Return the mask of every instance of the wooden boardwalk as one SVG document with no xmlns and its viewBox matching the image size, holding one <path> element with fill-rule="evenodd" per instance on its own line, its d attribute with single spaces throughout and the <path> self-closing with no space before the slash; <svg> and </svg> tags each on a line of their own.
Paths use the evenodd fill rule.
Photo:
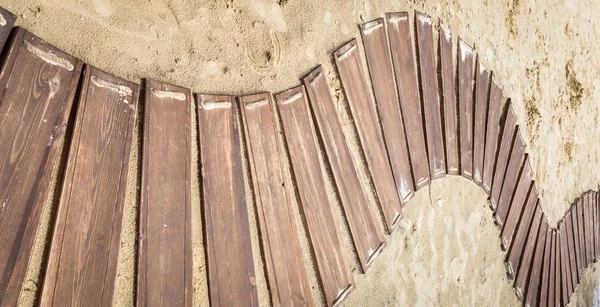
<svg viewBox="0 0 600 307">
<path fill-rule="evenodd" d="M 273 96 L 267 92 L 243 96 L 194 94 L 188 89 L 149 79 L 142 86 L 94 68 L 52 46 L 23 29 L 13 27 L 16 17 L 0 8 L 0 47 L 5 55 L 0 67 L 0 214 L 0 292 L 0 307 L 18 304 L 45 202 L 52 204 L 53 216 L 41 288 L 36 303 L 43 305 L 112 306 L 115 294 L 122 225 L 131 153 L 139 149 L 132 144 L 135 127 L 143 127 L 137 256 L 136 302 L 138 306 L 193 306 L 196 268 L 205 266 L 211 306 L 259 306 L 256 272 L 264 269 L 272 305 L 294 306 L 340 305 L 356 286 L 335 208 L 340 207 L 343 221 L 350 232 L 352 251 L 364 274 L 385 250 L 386 238 L 402 221 L 404 208 L 417 191 L 427 186 L 432 180 L 459 175 L 475 182 L 489 197 L 491 213 L 498 227 L 508 275 L 519 299 L 527 306 L 566 306 L 586 268 L 600 257 L 600 193 L 589 191 L 576 200 L 554 229 L 544 215 L 528 150 L 511 103 L 505 99 L 501 85 L 470 45 L 439 23 L 437 47 L 434 38 L 435 22 L 423 13 L 394 12 L 360 25 L 360 41 L 354 38 L 333 52 L 337 76 L 318 65 L 300 80 L 301 84 Z M 201 227 L 206 263 L 194 264 L 193 227 Z M 333 77 L 340 79 L 345 99 L 333 96 L 329 81 Z M 347 107 L 353 127 L 348 132 L 342 124 L 340 107 Z M 306 263 L 314 262 L 318 288 L 313 289 Z M 50 184 L 56 172 L 59 179 L 56 199 L 50 199 Z M 202 225 L 191 225 L 194 209 L 201 214 Z M 251 230 L 249 211 L 255 213 L 259 229 Z M 356 154 L 349 139 L 355 131 L 359 142 Z M 193 208 L 193 193 L 200 193 L 201 207 Z M 192 157 L 197 144 L 199 156 L 197 175 Z M 259 234 L 258 250 L 253 250 L 252 230 Z M 299 239 L 300 230 L 308 234 L 308 243 Z M 199 179 L 199 191 L 193 191 L 192 181 Z M 284 184 L 289 173 L 295 186 Z M 139 106 L 143 106 L 143 118 L 137 119 Z M 302 250 L 309 245 L 310 261 Z M 246 191 L 244 176 L 249 181 L 250 191 Z M 314 300 L 318 291 L 323 301 Z"/>
</svg>

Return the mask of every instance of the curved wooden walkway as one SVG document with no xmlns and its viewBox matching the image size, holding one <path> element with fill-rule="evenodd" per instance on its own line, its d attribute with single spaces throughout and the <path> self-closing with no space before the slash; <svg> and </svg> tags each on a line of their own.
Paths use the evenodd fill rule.
<svg viewBox="0 0 600 307">
<path fill-rule="evenodd" d="M 394 231 L 403 217 L 402 209 L 415 193 L 434 180 L 450 175 L 469 178 L 489 195 L 491 212 L 500 230 L 501 247 L 506 253 L 506 270 L 518 297 L 527 306 L 566 306 L 586 267 L 597 260 L 600 253 L 600 205 L 598 192 L 587 192 L 577 199 L 555 228 L 550 227 L 542 211 L 528 152 L 510 103 L 505 100 L 500 84 L 466 42 L 453 36 L 450 30 L 423 14 L 391 13 L 360 26 L 361 42 L 355 38 L 334 51 L 333 55 L 379 207 L 369 205 L 368 190 L 359 177 L 360 162 L 353 159 L 323 66 L 316 67 L 290 89 L 275 95 L 264 93 L 242 96 L 192 94 L 189 89 L 145 79 L 141 86 L 103 72 L 59 50 L 21 28 L 12 28 L 16 17 L 0 9 L 0 47 L 4 46 L 0 79 L 0 306 L 13 306 L 18 301 L 43 207 L 50 194 L 50 176 L 61 163 L 67 163 L 59 187 L 60 192 L 39 302 L 44 305 L 112 305 L 126 185 L 133 131 L 138 120 L 143 120 L 143 133 L 137 281 L 137 305 L 191 306 L 193 287 L 191 205 L 191 181 L 200 176 L 205 250 L 211 306 L 256 306 L 258 302 L 246 196 L 254 198 L 266 273 L 273 305 L 314 305 L 296 227 L 306 227 L 326 305 L 339 305 L 355 288 L 351 270 L 341 250 L 341 238 L 333 218 L 331 198 L 324 183 L 332 177 L 363 273 L 385 249 L 385 235 Z M 304 224 L 296 226 L 290 199 L 294 193 L 299 197 Z M 200 175 L 191 173 L 192 142 L 198 142 Z M 289 158 L 296 188 L 284 186 L 285 157 Z M 245 194 L 242 156 L 247 158 L 252 194 Z M 137 119 L 139 105 L 144 105 L 143 118 Z M 191 127 L 192 117 L 197 115 L 198 127 Z M 192 140 L 192 129 L 198 129 L 198 140 Z M 284 146 L 280 143 L 280 124 L 283 131 Z"/>
</svg>

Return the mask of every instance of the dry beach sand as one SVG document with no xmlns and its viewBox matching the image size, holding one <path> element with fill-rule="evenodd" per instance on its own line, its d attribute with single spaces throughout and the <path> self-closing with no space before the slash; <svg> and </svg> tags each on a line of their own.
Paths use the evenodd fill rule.
<svg viewBox="0 0 600 307">
<path fill-rule="evenodd" d="M 385 12 L 418 10 L 440 19 L 467 42 L 474 46 L 485 66 L 493 71 L 504 88 L 504 95 L 512 99 L 534 168 L 542 205 L 551 225 L 555 226 L 573 201 L 586 190 L 597 189 L 600 182 L 600 147 L 596 143 L 600 134 L 599 114 L 600 90 L 596 85 L 600 71 L 600 58 L 596 49 L 599 42 L 600 2 L 515 0 L 509 1 L 471 1 L 445 0 L 428 2 L 419 0 L 310 1 L 306 0 L 180 0 L 0 0 L 0 5 L 19 15 L 17 23 L 44 39 L 88 63 L 121 77 L 137 82 L 146 77 L 189 87 L 198 92 L 245 94 L 261 91 L 278 92 L 298 84 L 298 79 L 318 64 L 325 64 L 351 143 L 358 143 L 331 61 L 331 51 L 358 35 L 358 24 L 382 16 Z M 485 193 L 474 184 L 456 176 L 436 181 L 418 193 L 405 208 L 405 216 L 400 229 L 386 239 L 388 246 L 366 274 L 361 275 L 339 204 L 333 208 L 341 232 L 348 261 L 355 269 L 356 288 L 344 304 L 348 306 L 413 305 L 519 305 L 505 274 L 498 230 L 493 224 Z M 138 172 L 137 163 L 132 164 L 121 246 L 116 305 L 132 306 L 135 283 L 135 248 Z M 196 180 L 194 187 L 194 297 L 196 305 L 205 306 L 208 302 L 198 187 Z M 20 305 L 32 306 L 40 283 L 40 272 L 48 243 L 47 231 L 56 201 L 48 202 Z M 249 202 L 259 297 L 261 305 L 268 305 L 269 299 L 260 252 L 253 202 Z M 572 299 L 571 305 L 589 305 L 599 278 L 598 265 L 591 265 Z M 322 300 L 304 227 L 298 227 L 315 300 Z M 302 224 L 298 202 L 295 198 L 293 204 L 298 224 Z M 360 151 L 354 146 L 355 159 L 362 159 Z M 288 172 L 286 186 L 293 187 L 293 182 Z M 140 157 L 137 150 L 130 157 L 136 162 Z M 250 186 L 245 176 L 249 196 Z"/>
</svg>

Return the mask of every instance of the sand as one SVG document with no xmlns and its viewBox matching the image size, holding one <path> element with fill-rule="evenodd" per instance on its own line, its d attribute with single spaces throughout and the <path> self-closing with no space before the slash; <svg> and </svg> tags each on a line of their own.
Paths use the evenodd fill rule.
<svg viewBox="0 0 600 307">
<path fill-rule="evenodd" d="M 353 156 L 363 162 L 362 180 L 369 183 L 351 119 L 331 62 L 331 52 L 346 41 L 359 36 L 357 24 L 382 16 L 386 12 L 419 10 L 441 20 L 468 43 L 474 46 L 486 68 L 493 70 L 516 111 L 521 132 L 527 143 L 544 211 L 553 227 L 575 199 L 585 191 L 599 188 L 600 147 L 595 142 L 600 130 L 598 121 L 600 93 L 595 82 L 600 71 L 600 61 L 596 51 L 600 33 L 595 29 L 600 3 L 589 1 L 509 1 L 503 4 L 496 1 L 476 1 L 368 0 L 364 1 L 250 0 L 197 1 L 139 0 L 0 0 L 0 5 L 18 14 L 17 23 L 58 47 L 101 69 L 135 82 L 147 77 L 192 88 L 195 92 L 241 94 L 263 91 L 278 92 L 298 84 L 298 79 L 317 64 L 324 64 L 344 122 L 344 129 L 353 145 Z M 386 238 L 388 246 L 366 274 L 360 274 L 347 227 L 329 180 L 327 186 L 334 202 L 333 211 L 344 242 L 344 252 L 354 271 L 357 288 L 344 303 L 349 306 L 410 305 L 478 305 L 486 301 L 493 305 L 518 305 L 503 267 L 504 254 L 483 191 L 460 177 L 438 180 L 418 193 L 406 207 L 401 229 Z M 138 172 L 136 163 L 132 163 L 119 261 L 116 306 L 132 306 L 135 283 L 135 248 Z M 55 196 L 48 202 L 20 304 L 31 307 L 39 290 L 41 269 L 48 242 L 47 233 L 57 201 Z M 198 186 L 194 181 L 194 298 L 197 305 L 206 306 L 208 301 Z M 269 302 L 253 203 L 250 198 L 249 209 L 260 303 L 265 306 Z M 292 195 L 298 229 L 315 301 L 322 302 L 313 262 L 296 195 Z M 570 304 L 589 305 L 600 276 L 596 264 L 587 271 Z M 139 161 L 139 145 L 131 156 L 132 161 Z M 286 186 L 294 187 L 289 171 L 286 175 Z M 248 196 L 253 194 L 245 174 Z M 139 144 L 139 128 L 134 141 Z M 194 166 L 198 148 L 194 148 Z"/>
</svg>

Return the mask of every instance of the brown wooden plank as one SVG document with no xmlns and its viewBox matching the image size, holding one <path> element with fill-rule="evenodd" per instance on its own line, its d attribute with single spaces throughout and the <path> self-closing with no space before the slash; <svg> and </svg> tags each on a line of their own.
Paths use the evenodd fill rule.
<svg viewBox="0 0 600 307">
<path fill-rule="evenodd" d="M 592 200 L 592 196 L 591 192 L 587 192 L 584 199 L 584 204 L 583 213 L 585 245 L 586 267 L 591 263 L 592 259 L 592 252 L 593 252 L 591 236 L 592 235 L 591 220 L 590 221 L 591 215 L 591 211 L 590 209 Z"/>
<path fill-rule="evenodd" d="M 206 245 L 206 256 L 208 271 L 208 283 L 211 306 L 242 304 L 248 306 L 257 306 L 258 302 L 247 206 L 243 177 L 242 160 L 239 135 L 240 131 L 236 118 L 236 109 L 233 96 L 195 95 L 198 105 L 199 153 L 204 223 L 205 223 L 204 234 Z"/>
<path fill-rule="evenodd" d="M 446 155 L 446 161 L 447 173 L 453 175 L 460 175 L 459 160 L 458 127 L 457 110 L 458 108 L 456 99 L 455 78 L 453 63 L 452 31 L 440 22 L 439 31 L 439 59 L 440 67 L 439 71 L 441 79 L 443 115 L 444 123 L 444 130 Z"/>
<path fill-rule="evenodd" d="M 526 245 L 529 232 L 538 202 L 538 192 L 534 185 L 527 197 L 527 201 L 521 218 L 519 222 L 513 242 L 510 246 L 507 258 L 507 273 L 510 278 L 514 278 L 519 269 L 519 265 Z"/>
<path fill-rule="evenodd" d="M 502 136 L 495 167 L 490 198 L 490 206 L 495 213 L 502 189 L 502 186 L 514 139 L 515 139 L 515 132 L 517 128 L 516 121 L 516 115 L 510 106 L 508 106 L 503 126 Z"/>
<path fill-rule="evenodd" d="M 341 201 L 347 221 L 349 225 L 355 248 L 361 252 L 367 266 L 377 257 L 378 253 L 371 253 L 368 251 L 380 251 L 384 242 L 382 230 L 377 218 L 377 213 L 373 207 L 369 205 L 366 187 L 360 181 L 358 173 L 358 164 L 352 160 L 348 143 L 342 132 L 339 115 L 336 111 L 329 87 L 323 73 L 320 65 L 303 79 L 308 96 L 307 100 L 311 105 L 316 121 L 313 125 L 319 128 L 325 151 Z"/>
<path fill-rule="evenodd" d="M 66 130 L 83 64 L 75 58 L 59 50 L 20 28 L 15 33 L 6 59 L 0 71 L 0 157 L 0 239 L 2 245 L 0 252 L 0 306 L 16 306 L 21 291 L 43 208 L 49 196 L 52 176 L 60 160 L 60 153 L 64 146 Z M 54 65 L 45 58 L 51 51 L 57 59 L 63 61 L 64 65 Z"/>
<path fill-rule="evenodd" d="M 543 267 L 543 263 L 545 256 L 546 247 L 548 247 L 548 242 L 549 242 L 546 238 L 550 235 L 551 231 L 547 224 L 545 220 L 543 221 L 537 240 L 536 248 L 534 254 L 534 258 L 532 264 L 530 276 L 527 287 L 527 294 L 525 300 L 525 306 L 539 306 L 540 296 L 541 279 Z"/>
<path fill-rule="evenodd" d="M 461 174 L 468 179 L 473 179 L 473 142 L 474 100 L 473 94 L 474 74 L 474 61 L 475 55 L 472 48 L 459 38 L 458 45 L 458 74 L 459 126 L 460 133 L 459 136 L 460 148 Z"/>
<path fill-rule="evenodd" d="M 42 305 L 111 305 L 115 291 L 120 239 L 132 137 L 136 122 L 139 86 L 106 73 L 90 66 L 85 66 L 76 120 L 53 236 L 41 299 Z"/>
<path fill-rule="evenodd" d="M 528 159 L 526 158 L 518 183 L 507 218 L 501 233 L 501 248 L 507 251 L 512 243 L 512 239 L 519 220 L 521 218 L 525 203 L 528 195 L 533 186 L 533 180 L 532 182 L 533 173 Z"/>
<path fill-rule="evenodd" d="M 334 57 L 346 98 L 350 108 L 366 160 L 386 223 L 390 230 L 395 228 L 402 216 L 402 209 L 401 198 L 397 191 L 395 182 L 389 158 L 387 154 L 374 103 L 369 92 L 356 40 L 354 39 L 334 52 Z"/>
<path fill-rule="evenodd" d="M 262 235 L 262 242 L 273 305 L 312 305 L 312 300 L 308 280 L 303 261 L 289 197 L 290 190 L 284 187 L 284 158 L 279 149 L 278 130 L 275 120 L 275 114 L 272 109 L 270 94 L 263 94 L 240 97 L 244 118 L 244 125 L 253 187 Z M 309 137 L 311 133 L 311 126 L 294 127 L 294 111 L 283 108 L 282 122 L 287 129 L 288 146 L 293 160 L 309 155 L 315 157 L 316 147 Z M 301 190 L 305 189 L 304 182 L 306 176 L 312 179 L 315 185 L 314 203 L 323 205 L 328 209 L 324 192 L 320 191 L 324 185 L 317 160 L 312 158 L 317 163 L 310 161 L 304 165 L 307 169 L 302 170 L 296 174 Z M 207 102 L 205 104 L 205 113 L 209 112 L 206 108 L 210 103 L 214 106 L 228 106 L 222 103 Z M 298 128 L 303 132 L 298 135 Z M 324 245 L 330 242 L 319 242 Z M 292 116 L 291 123 L 289 117 Z"/>
<path fill-rule="evenodd" d="M 419 12 L 415 12 L 416 45 L 417 49 L 420 72 L 420 84 L 426 129 L 426 137 L 430 174 L 430 178 L 435 179 L 444 177 L 446 172 L 444 148 L 444 138 L 442 130 L 441 108 L 439 98 L 437 73 L 433 35 L 433 29 L 431 17 L 423 14 Z"/>
<path fill-rule="evenodd" d="M 552 307 L 555 306 L 559 306 L 560 294 L 560 283 L 558 279 L 560 278 L 560 268 L 557 264 L 558 251 L 557 246 L 558 231 L 554 229 L 552 237 L 551 247 L 550 254 L 550 267 L 548 292 L 548 305 Z"/>
<path fill-rule="evenodd" d="M 579 257 L 581 264 L 581 270 L 579 273 L 580 280 L 583 276 L 583 273 L 587 265 L 585 260 L 586 248 L 585 239 L 584 218 L 585 194 L 580 199 L 580 201 L 576 208 L 577 212 L 577 220 L 578 234 L 580 249 Z"/>
<path fill-rule="evenodd" d="M 2 51 L 9 38 L 9 36 L 12 30 L 16 20 L 16 16 L 9 11 L 1 7 L 0 8 L 0 51 Z"/>
<path fill-rule="evenodd" d="M 361 25 L 361 33 L 370 74 L 375 98 L 378 108 L 390 162 L 398 192 L 403 203 L 411 199 L 414 194 L 414 181 L 412 175 L 404 128 L 404 124 L 400 110 L 400 104 L 394 80 L 394 73 L 391 60 L 384 19 L 382 18 Z"/>
<path fill-rule="evenodd" d="M 554 286 L 553 290 L 554 296 L 554 301 L 553 306 L 562 306 L 562 295 L 563 287 L 562 274 L 563 276 L 561 258 L 560 235 L 560 231 L 557 227 L 555 238 L 554 247 L 553 253 L 554 251 L 554 259 L 552 264 L 553 266 Z"/>
<path fill-rule="evenodd" d="M 580 236 L 579 217 L 579 209 L 581 198 L 580 198 L 573 207 L 571 213 L 572 224 L 573 232 L 574 247 L 575 252 L 574 255 L 576 262 L 576 285 L 579 281 L 581 276 L 582 271 L 584 270 L 585 266 L 582 261 L 582 257 L 581 257 L 583 249 L 582 248 Z"/>
<path fill-rule="evenodd" d="M 415 189 L 420 189 L 429 183 L 429 175 L 426 145 L 425 140 L 425 130 L 423 122 L 423 115 L 420 102 L 415 60 L 412 45 L 413 41 L 410 28 L 409 16 L 407 12 L 400 12 L 398 13 L 386 13 L 386 21 L 397 89 L 399 95 L 401 108 L 406 134 L 409 152 L 415 184 Z"/>
<path fill-rule="evenodd" d="M 578 271 L 576 245 L 574 239 L 574 232 L 572 214 L 572 207 L 566 214 L 564 218 L 565 220 L 566 235 L 568 247 L 568 259 L 569 270 L 571 278 L 571 288 L 569 292 L 569 296 L 574 290 L 578 282 Z"/>
<path fill-rule="evenodd" d="M 493 73 L 491 73 L 490 89 L 487 124 L 486 130 L 484 162 L 483 171 L 482 188 L 490 195 L 491 191 L 495 163 L 500 144 L 500 122 L 501 104 L 503 99 L 502 89 L 495 78 Z"/>
<path fill-rule="evenodd" d="M 518 267 L 514 285 L 517 297 L 521 300 L 527 295 L 526 288 L 531 266 L 533 262 L 533 258 L 539 231 L 542 229 L 543 217 L 542 209 L 538 202 L 536 205 L 535 213 L 528 233 L 520 263 Z"/>
<path fill-rule="evenodd" d="M 490 82 L 489 84 L 490 74 L 481 63 L 481 59 L 477 57 L 476 68 L 475 105 L 474 132 L 473 145 L 473 181 L 477 184 L 481 186 L 483 185 L 483 174 L 485 150 L 486 134 L 489 98 Z"/>
<path fill-rule="evenodd" d="M 516 186 L 526 158 L 525 150 L 526 146 L 522 138 L 518 128 L 517 129 L 514 144 L 511 153 L 500 195 L 497 208 L 494 217 L 497 224 L 502 228 L 507 217 L 511 202 L 513 198 Z"/>
<path fill-rule="evenodd" d="M 600 215 L 599 204 L 600 204 L 599 197 L 600 193 L 594 192 L 594 196 L 593 211 L 594 223 L 593 221 L 594 229 L 594 238 L 593 236 L 594 241 L 593 246 L 594 244 L 594 260 L 597 262 L 600 251 L 600 220 L 599 213 Z"/>
<path fill-rule="evenodd" d="M 565 217 L 563 217 L 560 226 L 560 234 L 561 256 L 561 267 L 562 294 L 562 306 L 566 305 L 568 302 L 570 293 L 572 293 L 572 278 L 570 261 L 569 248 L 568 235 L 568 231 Z"/>
<path fill-rule="evenodd" d="M 539 306 L 547 306 L 553 303 L 554 296 L 551 292 L 552 273 L 551 258 L 553 244 L 554 232 L 552 228 L 548 228 L 544 250 L 543 262 L 541 266 L 540 279 L 540 289 Z"/>
<path fill-rule="evenodd" d="M 192 143 L 191 132 L 191 90 L 151 80 L 145 80 L 142 167 L 139 231 L 137 288 L 136 297 L 137 306 L 146 306 L 150 304 L 157 304 L 163 306 L 192 306 L 193 281 L 192 276 L 192 268 L 191 185 L 192 176 L 190 163 Z"/>
</svg>

